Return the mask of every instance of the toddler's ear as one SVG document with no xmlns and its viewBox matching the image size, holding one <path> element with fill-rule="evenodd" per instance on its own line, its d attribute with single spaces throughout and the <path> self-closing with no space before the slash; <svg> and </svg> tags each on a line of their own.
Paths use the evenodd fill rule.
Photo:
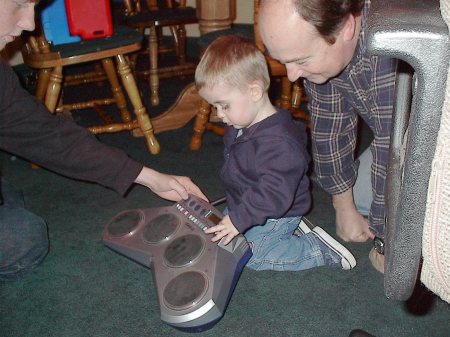
<svg viewBox="0 0 450 337">
<path fill-rule="evenodd" d="M 264 91 L 262 84 L 258 81 L 253 81 L 249 86 L 249 91 L 253 101 L 257 101 L 263 97 Z"/>
</svg>

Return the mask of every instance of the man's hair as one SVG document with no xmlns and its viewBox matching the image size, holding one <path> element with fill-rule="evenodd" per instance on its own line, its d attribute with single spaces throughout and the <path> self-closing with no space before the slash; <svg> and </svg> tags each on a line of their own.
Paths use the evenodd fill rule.
<svg viewBox="0 0 450 337">
<path fill-rule="evenodd" d="M 195 76 L 196 85 L 198 90 L 204 87 L 211 88 L 219 84 L 229 86 L 241 90 L 245 90 L 247 86 L 255 81 L 260 81 L 266 92 L 270 84 L 270 79 L 267 64 L 264 56 L 254 43 L 243 37 L 235 35 L 230 35 L 217 38 L 206 50 L 201 59 L 196 69 Z"/>
<path fill-rule="evenodd" d="M 345 19 L 351 14 L 357 17 L 361 12 L 364 5 L 364 0 L 291 0 L 297 12 L 304 20 L 313 25 L 321 36 L 330 44 L 334 44 L 335 40 L 335 34 L 341 29 Z"/>
</svg>

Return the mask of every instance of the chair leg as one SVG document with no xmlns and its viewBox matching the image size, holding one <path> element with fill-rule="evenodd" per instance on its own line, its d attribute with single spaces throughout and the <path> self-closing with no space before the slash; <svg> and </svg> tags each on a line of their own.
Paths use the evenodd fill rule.
<svg viewBox="0 0 450 337">
<path fill-rule="evenodd" d="M 184 25 L 179 25 L 176 29 L 176 34 L 177 38 L 176 45 L 176 52 L 178 59 L 180 65 L 181 63 L 181 65 L 186 63 L 186 29 Z"/>
<path fill-rule="evenodd" d="M 35 93 L 36 97 L 41 101 L 44 102 L 46 93 L 48 87 L 51 71 L 51 69 L 46 68 L 48 69 L 43 69 L 39 70 L 38 79 L 38 80 Z"/>
<path fill-rule="evenodd" d="M 180 36 L 178 32 L 178 27 L 176 26 L 169 26 L 169 28 L 171 32 L 172 36 L 174 40 L 175 52 L 176 52 L 177 58 L 179 58 L 180 48 L 179 46 L 180 42 Z"/>
<path fill-rule="evenodd" d="M 300 119 L 305 121 L 309 128 L 309 123 L 310 119 L 308 113 L 300 109 L 301 103 L 305 102 L 307 101 L 305 96 L 303 87 L 296 81 L 293 86 L 292 103 L 291 114 L 292 114 L 294 118 Z"/>
<path fill-rule="evenodd" d="M 200 149 L 202 142 L 202 138 L 204 133 L 210 116 L 211 110 L 209 103 L 202 99 L 199 110 L 196 116 L 195 123 L 194 121 L 193 135 L 192 135 L 189 147 L 191 151 L 196 151 Z"/>
<path fill-rule="evenodd" d="M 156 106 L 159 105 L 159 98 L 158 93 L 159 89 L 158 66 L 158 39 L 157 35 L 156 28 L 157 27 L 153 26 L 150 28 L 149 41 L 149 55 L 150 73 L 149 77 L 150 93 L 150 101 L 152 106 Z"/>
<path fill-rule="evenodd" d="M 134 110 L 139 126 L 143 133 L 146 140 L 148 149 L 150 153 L 154 154 L 158 154 L 160 151 L 160 146 L 154 134 L 154 131 L 150 119 L 144 106 L 143 105 L 135 79 L 127 62 L 125 57 L 122 55 L 117 55 L 118 72 L 120 75 L 125 89 L 128 95 L 133 106 Z"/>
<path fill-rule="evenodd" d="M 138 51 L 133 53 L 126 58 L 128 58 L 128 62 L 133 71 L 136 71 L 136 68 L 138 61 L 139 56 L 141 52 L 141 50 Z M 137 30 L 142 34 L 140 35 L 145 36 L 145 30 L 144 28 L 140 28 L 138 29 Z"/>
<path fill-rule="evenodd" d="M 292 100 L 292 84 L 286 76 L 281 77 L 281 98 L 280 107 L 288 112 L 291 108 Z"/>
<path fill-rule="evenodd" d="M 303 92 L 303 90 L 299 84 L 298 81 L 295 81 L 293 85 L 293 90 L 292 88 L 293 93 L 292 98 L 292 108 L 295 109 L 299 109 L 302 102 Z"/>
<path fill-rule="evenodd" d="M 62 67 L 57 65 L 50 74 L 49 83 L 45 97 L 45 105 L 50 112 L 53 113 L 56 111 L 56 107 L 58 103 L 59 96 L 61 92 L 61 86 L 63 78 L 62 71 Z"/>
<path fill-rule="evenodd" d="M 119 109 L 121 116 L 122 121 L 125 123 L 131 122 L 131 116 L 127 108 L 127 103 L 123 92 L 118 79 L 115 67 L 111 58 L 107 58 L 102 60 L 102 65 L 108 78 L 111 88 L 116 104 Z"/>
</svg>

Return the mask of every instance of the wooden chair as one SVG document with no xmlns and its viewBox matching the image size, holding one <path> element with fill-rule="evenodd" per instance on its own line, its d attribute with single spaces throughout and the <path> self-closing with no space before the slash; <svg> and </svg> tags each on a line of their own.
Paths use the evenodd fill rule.
<svg viewBox="0 0 450 337">
<path fill-rule="evenodd" d="M 64 110 L 92 108 L 96 109 L 100 105 L 115 103 L 119 109 L 122 122 L 88 127 L 89 131 L 95 134 L 120 132 L 126 130 L 132 131 L 134 136 L 144 136 L 150 153 L 155 154 L 159 153 L 160 147 L 154 135 L 152 124 L 141 99 L 133 73 L 132 73 L 125 55 L 141 49 L 142 35 L 130 27 L 114 27 L 114 35 L 110 37 L 54 46 L 49 44 L 42 33 L 29 36 L 24 43 L 22 53 L 25 64 L 31 68 L 39 70 L 36 91 L 36 96 L 43 101 L 51 113 L 59 113 Z M 95 99 L 85 102 L 70 104 L 64 104 L 62 98 L 62 85 L 87 83 L 103 79 L 108 79 L 113 94 L 113 98 L 103 99 Z M 101 62 L 103 70 L 98 68 L 92 72 L 64 77 L 64 68 L 68 66 L 96 62 Z M 113 59 L 117 62 L 117 69 L 126 92 L 133 106 L 136 119 L 132 119 L 127 107 L 127 101 L 118 79 Z"/>
<path fill-rule="evenodd" d="M 290 111 L 294 117 L 309 121 L 308 114 L 300 110 L 300 104 L 306 101 L 303 89 L 299 82 L 291 83 L 287 77 L 285 66 L 268 56 L 266 56 L 270 76 L 274 79 L 279 79 L 281 82 L 281 93 L 280 98 L 276 100 L 275 104 L 281 108 Z M 253 41 L 263 53 L 265 48 L 259 35 L 258 26 L 258 22 L 259 0 L 254 0 L 254 24 L 233 24 L 230 29 L 216 30 L 205 34 L 200 37 L 199 42 L 201 52 L 205 50 L 216 38 L 226 35 L 239 35 Z M 201 149 L 203 134 L 207 131 L 211 131 L 219 136 L 223 135 L 223 128 L 213 123 L 219 121 L 212 113 L 210 105 L 206 101 L 202 101 L 194 123 L 193 134 L 191 138 L 189 148 L 194 151 Z"/>
<path fill-rule="evenodd" d="M 196 64 L 187 62 L 186 57 L 186 32 L 185 25 L 199 22 L 198 21 L 195 8 L 186 6 L 186 0 L 175 1 L 171 0 L 165 0 L 161 1 L 153 0 L 124 0 L 125 14 L 120 20 L 127 25 L 136 29 L 143 33 L 148 29 L 149 30 L 147 51 L 149 59 L 149 69 L 142 71 L 135 70 L 137 75 L 148 77 L 150 89 L 150 102 L 154 106 L 159 105 L 159 79 L 193 74 L 195 71 Z M 165 52 L 174 50 L 177 54 L 177 64 L 163 67 L 159 64 L 159 54 Z M 164 48 L 161 43 L 160 32 L 162 27 L 168 27 L 173 37 L 174 48 Z"/>
</svg>

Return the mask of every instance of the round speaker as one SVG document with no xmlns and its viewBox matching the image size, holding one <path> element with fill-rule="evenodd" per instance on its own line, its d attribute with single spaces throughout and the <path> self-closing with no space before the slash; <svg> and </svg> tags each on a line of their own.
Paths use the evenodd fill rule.
<svg viewBox="0 0 450 337">
<path fill-rule="evenodd" d="M 131 210 L 125 211 L 120 213 L 114 217 L 106 227 L 108 234 L 114 237 L 120 237 L 132 233 L 132 232 L 144 218 L 143 212 L 139 210 Z"/>
<path fill-rule="evenodd" d="M 144 228 L 142 232 L 142 237 L 144 241 L 151 244 L 155 244 L 168 239 L 177 229 L 181 222 L 179 217 L 173 214 L 163 214 L 151 220 Z"/>
<path fill-rule="evenodd" d="M 196 305 L 204 296 L 208 288 L 208 280 L 202 273 L 195 271 L 188 271 L 177 276 L 168 283 L 164 290 L 163 295 L 164 302 L 168 308 L 175 310 L 182 310 L 190 308 Z"/>
<path fill-rule="evenodd" d="M 168 266 L 173 267 L 183 267 L 193 263 L 201 254 L 204 248 L 204 240 L 201 236 L 192 234 L 188 234 L 177 238 L 170 243 L 166 248 L 164 252 L 164 260 Z"/>
</svg>

